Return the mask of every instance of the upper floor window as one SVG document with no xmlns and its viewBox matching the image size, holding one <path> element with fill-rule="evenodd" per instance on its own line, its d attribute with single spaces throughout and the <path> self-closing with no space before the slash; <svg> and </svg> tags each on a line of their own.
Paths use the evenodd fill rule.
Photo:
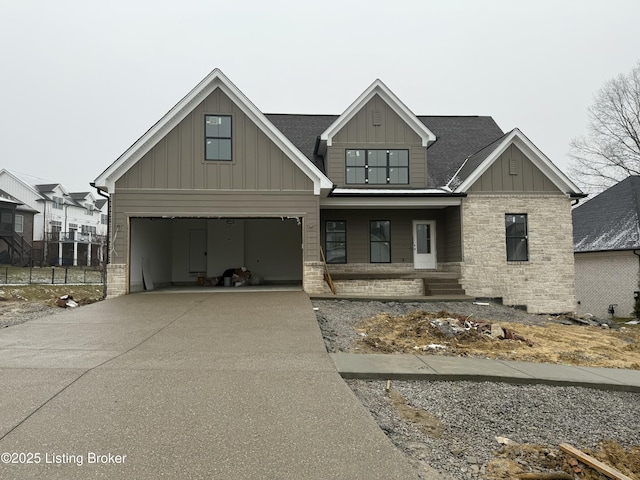
<svg viewBox="0 0 640 480">
<path fill-rule="evenodd" d="M 63 209 L 63 202 L 64 202 L 63 198 L 55 196 L 53 196 L 53 208 L 58 209 Z"/>
<path fill-rule="evenodd" d="M 216 161 L 232 161 L 232 133 L 231 116 L 211 115 L 205 115 L 205 160 Z"/>
<path fill-rule="evenodd" d="M 23 233 L 24 231 L 24 216 L 20 214 L 16 214 L 15 217 L 15 232 L 19 233 Z"/>
<path fill-rule="evenodd" d="M 396 184 L 409 184 L 409 150 L 362 149 L 348 149 L 346 152 L 346 184 L 369 184 L 373 185 Z"/>
<path fill-rule="evenodd" d="M 528 261 L 528 235 L 527 214 L 505 214 L 506 239 L 507 261 Z"/>
<path fill-rule="evenodd" d="M 107 225 L 108 223 L 108 215 L 104 214 L 101 214 L 101 224 L 103 225 Z"/>
</svg>

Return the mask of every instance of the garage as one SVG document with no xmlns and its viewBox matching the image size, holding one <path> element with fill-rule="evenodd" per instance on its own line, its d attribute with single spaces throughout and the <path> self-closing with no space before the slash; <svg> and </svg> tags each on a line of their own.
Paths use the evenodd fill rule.
<svg viewBox="0 0 640 480">
<path fill-rule="evenodd" d="M 173 218 L 143 217 L 130 219 L 129 258 L 129 291 L 133 292 L 153 288 L 176 286 L 195 286 L 202 277 L 220 277 L 226 269 L 246 267 L 252 274 L 252 283 L 264 285 L 301 285 L 303 272 L 302 235 L 302 219 L 297 217 L 257 218 Z"/>
</svg>

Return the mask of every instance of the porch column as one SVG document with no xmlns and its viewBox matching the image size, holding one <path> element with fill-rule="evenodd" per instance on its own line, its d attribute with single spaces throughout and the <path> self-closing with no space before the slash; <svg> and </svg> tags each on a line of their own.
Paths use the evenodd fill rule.
<svg viewBox="0 0 640 480">
<path fill-rule="evenodd" d="M 75 241 L 74 240 L 73 247 L 73 266 L 77 266 L 77 249 L 78 243 Z"/>
<path fill-rule="evenodd" d="M 87 253 L 87 260 L 86 264 L 87 266 L 91 266 L 91 262 L 92 250 L 93 244 L 91 243 L 88 244 Z"/>
<path fill-rule="evenodd" d="M 63 263 L 63 246 L 62 242 L 58 242 L 58 257 L 57 261 L 58 265 L 62 265 Z"/>
</svg>

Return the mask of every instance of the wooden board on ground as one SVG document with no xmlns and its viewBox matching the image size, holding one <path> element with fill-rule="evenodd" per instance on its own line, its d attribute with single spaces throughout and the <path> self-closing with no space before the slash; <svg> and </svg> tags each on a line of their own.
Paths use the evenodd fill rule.
<svg viewBox="0 0 640 480">
<path fill-rule="evenodd" d="M 560 450 L 571 455 L 575 456 L 578 460 L 595 469 L 601 473 L 615 480 L 634 480 L 613 468 L 609 466 L 574 447 L 565 443 L 559 445 Z"/>
</svg>

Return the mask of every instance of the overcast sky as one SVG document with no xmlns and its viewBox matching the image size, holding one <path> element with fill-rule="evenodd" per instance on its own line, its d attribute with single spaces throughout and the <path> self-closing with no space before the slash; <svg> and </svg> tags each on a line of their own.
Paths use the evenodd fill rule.
<svg viewBox="0 0 640 480">
<path fill-rule="evenodd" d="M 63 183 L 73 191 L 88 191 L 93 180 L 216 66 L 264 113 L 340 114 L 378 77 L 417 115 L 491 115 L 504 131 L 518 127 L 566 173 L 569 139 L 586 132 L 586 110 L 604 81 L 630 70 L 640 58 L 640 0 L 538 0 L 534 1 L 494 0 L 278 1 L 117 0 L 0 0 L 0 167 L 43 178 L 43 182 Z"/>
</svg>

